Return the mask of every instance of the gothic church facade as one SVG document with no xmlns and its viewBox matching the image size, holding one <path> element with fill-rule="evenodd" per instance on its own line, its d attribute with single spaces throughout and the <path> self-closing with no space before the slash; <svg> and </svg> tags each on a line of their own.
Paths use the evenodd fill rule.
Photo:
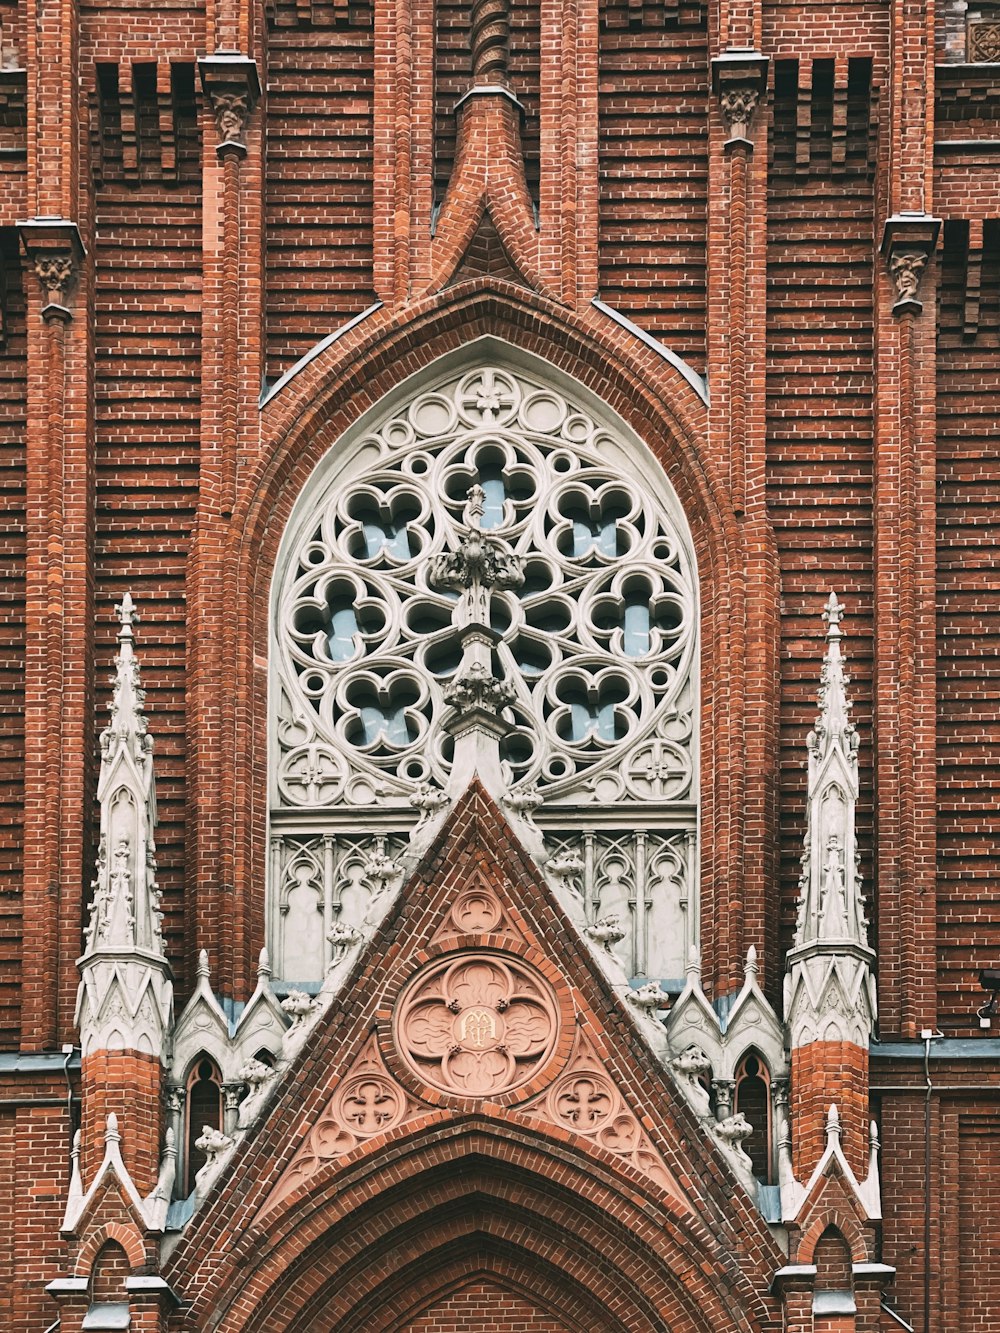
<svg viewBox="0 0 1000 1333">
<path fill-rule="evenodd" d="M 5 1330 L 261 1333 L 994 1333 L 1000 1326 L 1000 1055 L 988 982 L 1000 987 L 1000 728 L 996 404 L 1000 381 L 1000 8 L 942 0 L 211 0 L 0 0 L 0 450 L 0 684 L 0 1325 Z"/>
</svg>

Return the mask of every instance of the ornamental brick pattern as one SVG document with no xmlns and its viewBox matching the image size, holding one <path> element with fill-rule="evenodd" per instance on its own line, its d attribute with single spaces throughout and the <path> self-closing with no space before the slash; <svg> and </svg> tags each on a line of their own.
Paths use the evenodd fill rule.
<svg viewBox="0 0 1000 1333">
<path fill-rule="evenodd" d="M 171 0 L 157 10 L 86 0 L 3 0 L 0 20 L 0 1327 L 76 1333 L 93 1305 L 129 1304 L 133 1329 L 549 1333 L 666 1328 L 884 1333 L 903 1321 L 921 1333 L 989 1333 L 1000 1321 L 994 1221 L 1000 1202 L 997 1031 L 979 1029 L 979 969 L 1000 967 L 1000 728 L 996 405 L 1000 391 L 1000 212 L 993 161 L 1000 131 L 995 14 L 920 3 L 651 0 Z M 878 1026 L 871 1049 L 819 1035 L 772 1082 L 773 1191 L 786 1163 L 807 1192 L 782 1252 L 739 1172 L 739 1087 L 687 1051 L 687 1093 L 639 1034 L 647 1020 L 613 987 L 502 810 L 476 788 L 452 813 L 370 941 L 346 962 L 342 989 L 274 1077 L 259 1065 L 249 1127 L 235 1068 L 221 1081 L 217 1132 L 240 1143 L 201 1188 L 193 1220 L 161 1247 L 167 1207 L 186 1179 L 183 1095 L 165 1105 L 170 1052 L 134 1048 L 127 1024 L 81 1063 L 74 1007 L 98 856 L 98 733 L 106 714 L 116 629 L 112 608 L 130 591 L 143 613 L 139 650 L 156 761 L 156 890 L 177 1015 L 193 994 L 204 948 L 223 1026 L 235 1024 L 254 991 L 268 923 L 268 661 L 272 580 L 283 534 L 318 462 L 409 379 L 488 336 L 537 375 L 555 366 L 627 423 L 669 478 L 690 529 L 700 585 L 699 986 L 718 1028 L 750 968 L 780 1019 L 785 957 L 795 937 L 806 798 L 806 748 L 823 650 L 819 614 L 832 590 L 843 600 L 858 753 L 860 882 L 877 969 Z M 434 991 L 444 968 L 511 967 L 512 993 Z M 881 1141 L 881 1220 L 862 1206 L 874 1118 Z M 418 1016 L 422 983 L 448 1018 Z"/>
</svg>

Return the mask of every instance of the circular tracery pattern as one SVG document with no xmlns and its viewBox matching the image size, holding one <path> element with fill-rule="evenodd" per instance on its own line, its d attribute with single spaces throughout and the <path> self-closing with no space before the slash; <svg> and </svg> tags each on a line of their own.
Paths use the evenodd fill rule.
<svg viewBox="0 0 1000 1333">
<path fill-rule="evenodd" d="M 399 1000 L 394 1021 L 394 1040 L 401 1058 L 421 1082 L 443 1092 L 472 1097 L 498 1096 L 526 1083 L 553 1053 L 558 1035 L 558 1004 L 554 991 L 532 966 L 506 955 L 460 955 L 443 958 L 417 974 Z"/>
<path fill-rule="evenodd" d="M 502 539 L 524 565 L 524 586 L 493 593 L 488 614 L 498 635 L 497 666 L 516 691 L 505 716 L 515 725 L 505 751 L 511 784 L 536 784 L 550 801 L 688 800 L 692 785 L 692 667 L 696 640 L 694 571 L 679 525 L 641 477 L 630 453 L 614 433 L 552 389 L 509 371 L 486 366 L 452 379 L 418 396 L 359 442 L 350 473 L 339 477 L 300 525 L 279 585 L 279 804 L 303 806 L 402 799 L 427 780 L 444 785 L 451 759 L 445 691 L 461 657 L 453 621 L 457 595 L 430 582 L 431 557 L 458 548 L 467 494 L 475 484 L 484 490 L 483 527 Z"/>
</svg>

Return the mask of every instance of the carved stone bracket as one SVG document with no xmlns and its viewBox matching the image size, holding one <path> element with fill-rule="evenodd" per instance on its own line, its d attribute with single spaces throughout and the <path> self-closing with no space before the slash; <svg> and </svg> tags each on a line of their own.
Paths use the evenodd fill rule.
<svg viewBox="0 0 1000 1333">
<path fill-rule="evenodd" d="M 198 60 L 203 91 L 210 100 L 219 135 L 218 154 L 224 156 L 231 151 L 243 157 L 247 151 L 245 136 L 249 121 L 260 95 L 259 75 L 254 61 L 238 54 L 218 54 Z"/>
<path fill-rule="evenodd" d="M 71 293 L 86 253 L 77 224 L 64 219 L 33 219 L 19 224 L 19 230 L 24 250 L 32 264 L 43 292 L 42 318 L 47 321 L 58 320 L 66 322 L 73 318 L 69 304 Z"/>
<path fill-rule="evenodd" d="M 713 59 L 712 64 L 713 89 L 719 98 L 722 116 L 728 132 L 727 146 L 733 144 L 752 145 L 750 134 L 751 123 L 756 109 L 766 92 L 769 58 L 755 51 L 729 51 Z"/>
<path fill-rule="evenodd" d="M 881 246 L 881 253 L 885 259 L 896 290 L 896 297 L 893 307 L 893 314 L 918 313 L 924 308 L 917 295 L 922 275 L 935 248 L 941 224 L 939 219 L 925 214 L 904 212 L 886 219 Z"/>
</svg>

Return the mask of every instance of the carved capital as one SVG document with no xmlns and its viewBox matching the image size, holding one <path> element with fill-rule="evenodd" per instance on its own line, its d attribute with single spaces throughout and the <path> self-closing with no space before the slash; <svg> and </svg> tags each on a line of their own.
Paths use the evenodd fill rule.
<svg viewBox="0 0 1000 1333">
<path fill-rule="evenodd" d="M 927 264 L 928 258 L 927 254 L 921 251 L 894 251 L 889 258 L 889 269 L 896 288 L 896 307 L 907 306 L 922 308 L 921 303 L 916 299 L 921 276 Z"/>
<path fill-rule="evenodd" d="M 212 105 L 220 140 L 220 147 L 230 144 L 238 145 L 245 150 L 245 132 L 253 107 L 246 88 L 217 89 L 212 96 Z"/>
<path fill-rule="evenodd" d="M 85 253 L 76 224 L 62 219 L 36 219 L 19 224 L 22 243 L 42 290 L 42 317 L 47 321 L 71 319 L 70 299 Z"/>
<path fill-rule="evenodd" d="M 73 255 L 67 252 L 37 253 L 33 258 L 34 269 L 43 291 L 44 300 L 43 315 L 51 317 L 57 307 L 68 313 L 68 295 L 76 273 L 76 265 Z"/>
<path fill-rule="evenodd" d="M 260 94 L 260 82 L 255 62 L 240 55 L 216 55 L 199 60 L 199 68 L 203 89 L 211 104 L 219 136 L 217 151 L 221 157 L 231 152 L 243 156 L 246 152 L 245 133 Z"/>
<path fill-rule="evenodd" d="M 886 220 L 881 247 L 896 293 L 893 309 L 893 314 L 918 313 L 923 309 L 918 293 L 922 276 L 935 247 L 940 227 L 940 220 L 920 213 L 901 213 Z"/>
<path fill-rule="evenodd" d="M 730 139 L 747 139 L 752 118 L 760 98 L 759 87 L 749 84 L 725 86 L 720 92 L 720 108 Z"/>
<path fill-rule="evenodd" d="M 719 99 L 721 113 L 726 126 L 729 144 L 750 144 L 750 129 L 754 114 L 766 91 L 768 58 L 757 52 L 736 51 L 724 53 L 712 61 L 713 87 Z"/>
</svg>

